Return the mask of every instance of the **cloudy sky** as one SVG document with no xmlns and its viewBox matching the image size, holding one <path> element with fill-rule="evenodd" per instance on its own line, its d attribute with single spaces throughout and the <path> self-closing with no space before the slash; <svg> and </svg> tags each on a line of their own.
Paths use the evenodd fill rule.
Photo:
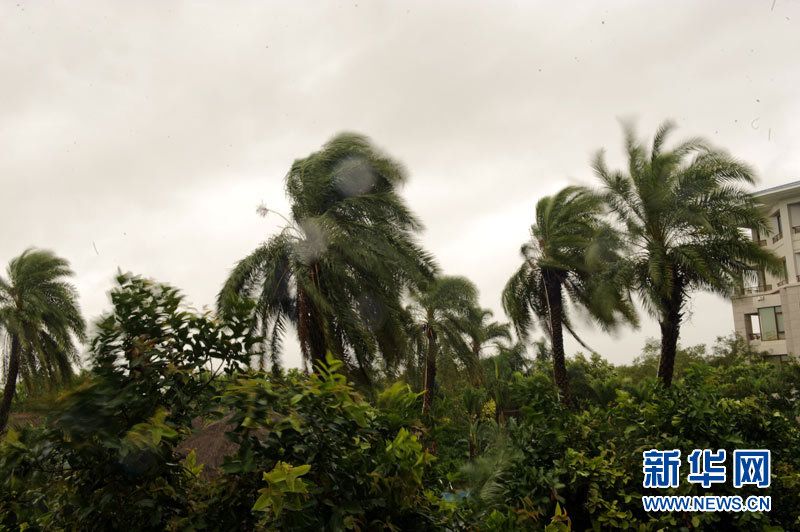
<svg viewBox="0 0 800 532">
<path fill-rule="evenodd" d="M 518 248 L 526 237 L 536 200 L 569 183 L 594 184 L 588 161 L 594 151 L 606 146 L 613 164 L 621 161 L 620 119 L 635 119 L 642 135 L 650 134 L 662 119 L 675 118 L 682 136 L 701 134 L 755 166 L 763 187 L 800 179 L 800 8 L 798 0 L 602 2 L 565 7 L 563 2 L 392 2 L 357 0 L 345 2 L 0 2 L 0 262 L 4 264 L 29 246 L 49 248 L 71 260 L 85 315 L 95 317 L 108 307 L 107 292 L 117 267 L 180 286 L 195 306 L 209 305 L 231 266 L 273 232 L 281 220 L 256 216 L 258 203 L 286 212 L 282 178 L 293 160 L 314 151 L 337 131 L 361 131 L 408 167 L 412 179 L 403 193 L 427 226 L 423 239 L 447 273 L 466 275 L 478 283 L 483 304 L 502 316 L 498 294 L 518 262 Z M 730 305 L 715 296 L 694 297 L 691 323 L 683 330 L 683 343 L 705 343 L 733 329 Z M 657 336 L 657 323 L 646 319 L 639 331 L 626 330 L 612 337 L 582 326 L 589 343 L 613 362 L 631 361 L 647 337 Z M 292 347 L 286 363 L 300 360 Z"/>
</svg>

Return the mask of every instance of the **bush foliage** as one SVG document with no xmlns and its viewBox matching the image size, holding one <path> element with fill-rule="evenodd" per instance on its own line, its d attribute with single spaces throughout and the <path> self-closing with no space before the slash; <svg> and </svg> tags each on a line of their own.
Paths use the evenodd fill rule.
<svg viewBox="0 0 800 532">
<path fill-rule="evenodd" d="M 559 403 L 547 359 L 529 360 L 512 349 L 482 361 L 482 385 L 454 381 L 438 388 L 430 420 L 420 421 L 421 397 L 406 384 L 386 381 L 370 401 L 348 382 L 337 359 L 311 376 L 296 370 L 264 372 L 247 369 L 256 342 L 247 331 L 252 309 L 245 303 L 226 321 L 187 309 L 176 289 L 124 274 L 112 295 L 114 311 L 100 321 L 92 345 L 92 368 L 77 385 L 54 400 L 45 423 L 7 431 L 0 446 L 0 529 L 68 530 L 148 529 L 189 530 L 584 530 L 625 529 L 642 530 L 701 529 L 792 530 L 800 527 L 800 437 L 796 364 L 768 364 L 736 339 L 725 339 L 708 351 L 696 347 L 679 351 L 675 385 L 666 390 L 656 382 L 651 346 L 632 366 L 615 367 L 597 356 L 574 356 L 568 364 L 576 410 Z M 727 485 L 708 491 L 687 483 L 658 493 L 772 495 L 771 513 L 646 514 L 642 509 L 642 451 L 652 448 L 772 449 L 773 484 L 767 490 L 733 490 Z M 229 450 L 218 464 L 203 463 L 203 457 L 180 444 L 212 423 L 222 427 Z"/>
</svg>

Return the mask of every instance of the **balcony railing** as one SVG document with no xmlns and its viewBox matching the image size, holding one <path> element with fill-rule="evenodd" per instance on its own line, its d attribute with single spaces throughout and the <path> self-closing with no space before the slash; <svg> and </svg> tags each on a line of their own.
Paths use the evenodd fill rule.
<svg viewBox="0 0 800 532">
<path fill-rule="evenodd" d="M 761 338 L 761 334 L 759 333 L 749 333 L 748 335 L 748 339 L 752 341 L 755 340 L 760 340 Z"/>
<path fill-rule="evenodd" d="M 757 243 L 760 247 L 763 247 L 767 245 L 767 240 L 758 240 Z"/>
<path fill-rule="evenodd" d="M 756 294 L 762 292 L 768 291 L 772 289 L 772 284 L 762 284 L 764 285 L 759 285 L 747 287 L 743 287 L 736 290 L 737 295 L 741 295 Z"/>
<path fill-rule="evenodd" d="M 772 243 L 776 243 L 782 239 L 783 238 L 783 234 L 782 233 L 778 233 L 772 237 Z"/>
<path fill-rule="evenodd" d="M 792 228 L 792 232 L 793 234 L 797 234 L 800 233 L 800 226 L 793 226 Z"/>
<path fill-rule="evenodd" d="M 780 287 L 785 285 L 788 284 L 788 279 L 785 279 L 778 281 L 776 285 L 778 286 L 776 287 Z"/>
</svg>

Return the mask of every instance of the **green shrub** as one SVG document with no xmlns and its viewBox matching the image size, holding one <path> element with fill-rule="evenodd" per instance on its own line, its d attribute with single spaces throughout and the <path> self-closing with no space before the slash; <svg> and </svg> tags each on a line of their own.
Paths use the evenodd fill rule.
<svg viewBox="0 0 800 532">
<path fill-rule="evenodd" d="M 203 521 L 225 528 L 251 528 L 256 526 L 284 530 L 361 529 L 432 529 L 445 522 L 447 505 L 423 486 L 423 474 L 433 458 L 423 447 L 415 434 L 414 423 L 409 423 L 409 406 L 417 404 L 418 395 L 399 385 L 380 395 L 379 401 L 392 408 L 381 410 L 364 401 L 338 371 L 341 362 L 329 359 L 330 368 L 308 377 L 295 371 L 269 379 L 263 374 L 243 374 L 226 388 L 221 398 L 221 412 L 229 413 L 226 419 L 233 427 L 228 435 L 238 446 L 237 452 L 224 461 L 223 474 L 208 497 L 209 512 Z M 281 468 L 302 468 L 302 490 L 289 491 L 291 504 L 284 505 L 276 512 L 274 503 L 263 503 L 265 473 Z M 274 495 L 277 489 L 271 482 L 267 492 Z M 250 511 L 255 506 L 260 511 L 257 515 Z"/>
<path fill-rule="evenodd" d="M 211 404 L 218 379 L 245 367 L 254 343 L 248 331 L 247 305 L 236 316 L 223 324 L 208 314 L 198 314 L 185 309 L 181 295 L 173 288 L 129 275 L 119 275 L 117 287 L 111 293 L 114 311 L 100 320 L 92 345 L 92 369 L 87 379 L 55 402 L 49 419 L 41 427 L 9 432 L 0 446 L 0 523 L 10 528 L 21 527 L 94 530 L 137 528 L 162 529 L 186 513 L 192 476 L 180 462 L 175 450 L 180 434 L 188 432 L 192 420 Z"/>
<path fill-rule="evenodd" d="M 568 365 L 578 410 L 568 410 L 559 403 L 547 361 L 524 362 L 516 351 L 483 361 L 485 386 L 476 388 L 459 381 L 441 387 L 430 421 L 420 422 L 421 395 L 399 382 L 365 400 L 339 371 L 342 363 L 329 357 L 327 367 L 310 376 L 298 371 L 264 373 L 247 369 L 259 342 L 248 333 L 252 308 L 243 302 L 225 321 L 186 309 L 176 289 L 124 274 L 112 294 L 113 312 L 101 319 L 92 343 L 92 369 L 67 392 L 55 400 L 43 425 L 8 431 L 0 442 L 0 529 L 69 530 L 145 529 L 162 530 L 535 530 L 680 529 L 757 530 L 800 530 L 800 436 L 799 365 L 773 365 L 735 339 L 724 339 L 708 354 L 697 347 L 684 351 L 678 380 L 666 390 L 652 378 L 652 358 L 645 357 L 631 367 L 615 367 L 598 357 L 575 357 Z M 680 450 L 763 448 L 772 450 L 772 487 L 736 490 L 726 484 L 707 491 L 684 481 L 678 487 L 649 494 L 772 495 L 774 508 L 768 513 L 646 514 L 642 508 L 642 451 L 651 448 Z M 215 419 L 228 446 L 221 467 L 207 470 L 195 451 L 186 454 L 185 438 Z"/>
<path fill-rule="evenodd" d="M 587 391 L 606 380 L 616 382 L 619 376 L 612 370 L 597 381 L 585 359 L 579 361 L 584 372 L 582 410 L 574 413 L 558 407 L 550 388 L 541 387 L 543 376 L 534 374 L 517 380 L 515 387 L 529 395 L 519 417 L 507 424 L 509 440 L 493 452 L 508 458 L 495 463 L 494 504 L 487 509 L 475 507 L 472 519 L 487 524 L 497 522 L 500 515 L 512 515 L 519 529 L 545 527 L 542 517 L 553 515 L 557 504 L 566 511 L 575 529 L 634 529 L 653 530 L 678 528 L 755 529 L 776 525 L 788 530 L 800 527 L 800 492 L 800 428 L 798 424 L 798 404 L 793 386 L 800 374 L 796 365 L 777 366 L 751 359 L 736 358 L 716 365 L 696 360 L 685 368 L 685 377 L 666 390 L 651 381 L 638 387 L 635 394 L 619 388 L 613 401 Z M 772 495 L 774 511 L 766 513 L 645 514 L 640 499 L 648 493 L 642 487 L 642 450 L 680 448 L 686 456 L 694 448 L 728 449 L 761 448 L 772 449 L 773 484 L 770 488 L 733 490 L 729 483 L 706 491 L 683 480 L 677 489 L 661 491 L 657 494 Z M 681 476 L 687 473 L 685 464 Z"/>
</svg>

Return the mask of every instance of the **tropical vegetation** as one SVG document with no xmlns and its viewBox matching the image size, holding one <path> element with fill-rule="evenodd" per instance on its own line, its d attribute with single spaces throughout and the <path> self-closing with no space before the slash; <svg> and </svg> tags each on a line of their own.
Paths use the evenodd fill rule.
<svg viewBox="0 0 800 532">
<path fill-rule="evenodd" d="M 368 384 L 379 361 L 388 369 L 402 360 L 405 350 L 403 293 L 431 279 L 435 271 L 432 258 L 415 240 L 423 225 L 407 206 L 397 190 L 408 178 L 402 165 L 376 149 L 364 136 L 341 133 L 329 141 L 321 150 L 293 163 L 286 177 L 286 191 L 291 203 L 291 215 L 285 228 L 238 263 L 224 284 L 218 298 L 220 314 L 225 316 L 231 303 L 242 295 L 257 301 L 252 330 L 261 338 L 273 363 L 277 365 L 287 327 L 295 326 L 304 358 L 312 369 L 330 353 L 344 362 L 361 383 Z"/>
<path fill-rule="evenodd" d="M 521 249 L 523 263 L 509 280 L 502 294 L 503 305 L 521 339 L 526 340 L 529 336 L 529 329 L 534 319 L 542 322 L 551 347 L 554 379 L 564 403 L 571 406 L 572 401 L 566 369 L 563 336 L 564 327 L 579 341 L 565 304 L 565 298 L 583 309 L 602 326 L 608 329 L 622 320 L 636 323 L 635 312 L 623 285 L 619 284 L 615 271 L 620 263 L 620 247 L 616 233 L 602 217 L 603 207 L 600 197 L 586 189 L 567 187 L 553 196 L 540 199 L 535 208 L 535 223 L 530 227 L 531 239 Z"/>
<path fill-rule="evenodd" d="M 593 167 L 602 184 L 605 200 L 616 216 L 629 254 L 623 269 L 628 277 L 628 286 L 637 293 L 646 310 L 659 321 L 661 332 L 661 359 L 658 375 L 666 387 L 672 383 L 674 362 L 681 327 L 690 293 L 703 289 L 728 297 L 744 274 L 755 269 L 767 269 L 779 275 L 783 267 L 776 257 L 743 232 L 741 228 L 753 228 L 764 234 L 769 232 L 764 216 L 754 198 L 742 186 L 754 184 L 754 172 L 748 166 L 699 138 L 687 139 L 668 149 L 665 144 L 674 127 L 673 122 L 666 122 L 657 129 L 650 148 L 637 139 L 632 125 L 624 126 L 628 172 L 608 170 L 602 150 L 596 155 Z"/>
<path fill-rule="evenodd" d="M 648 148 L 626 128 L 627 171 L 611 172 L 600 155 L 594 163 L 601 187 L 568 187 L 532 204 L 530 236 L 500 298 L 510 323 L 497 320 L 481 304 L 477 287 L 464 277 L 445 274 L 417 241 L 422 225 L 399 193 L 407 172 L 360 134 L 337 135 L 319 151 L 294 162 L 285 179 L 291 210 L 284 228 L 236 264 L 220 290 L 215 311 L 195 311 L 177 288 L 129 273 L 119 273 L 110 295 L 111 309 L 97 320 L 88 343 L 67 261 L 50 252 L 32 249 L 13 259 L 0 283 L 0 351 L 6 372 L 0 443 L 0 530 L 607 530 L 797 530 L 800 526 L 800 365 L 791 360 L 775 363 L 738 336 L 722 337 L 712 346 L 681 346 L 680 335 L 687 303 L 697 289 L 727 295 L 749 267 L 776 269 L 774 257 L 742 235 L 741 227 L 766 228 L 754 199 L 741 187 L 754 179 L 748 167 L 697 138 L 666 148 L 670 124 L 663 125 Z M 772 512 L 646 512 L 642 507 L 642 450 L 651 449 L 772 449 L 772 483 L 768 489 L 715 486 L 714 495 L 771 495 Z M 638 325 L 637 302 L 661 324 L 662 338 L 649 340 L 630 365 L 613 365 L 592 349 L 578 334 L 578 317 L 587 318 L 603 330 Z M 281 355 L 290 329 L 296 334 L 305 367 L 286 368 Z M 697 484 L 683 483 L 663 494 L 702 495 L 710 493 Z M 567 356 L 563 331 L 577 339 L 582 351 Z"/>
<path fill-rule="evenodd" d="M 46 250 L 29 249 L 9 262 L 6 279 L 0 278 L 0 330 L 8 339 L 8 348 L 3 353 L 5 382 L 0 410 L 0 432 L 5 428 L 19 379 L 29 394 L 42 385 L 48 386 L 71 381 L 78 358 L 77 341 L 85 340 L 85 324 L 77 304 L 77 296 L 74 287 L 66 280 L 73 275 L 67 261 Z"/>
<path fill-rule="evenodd" d="M 416 358 L 422 362 L 423 369 L 423 414 L 430 414 L 436 383 L 437 370 L 441 359 L 460 362 L 461 366 L 474 375 L 478 357 L 467 333 L 470 329 L 470 318 L 475 318 L 477 314 L 477 289 L 469 280 L 459 277 L 445 277 L 436 278 L 422 291 L 414 291 L 411 296 L 413 302 L 408 309 L 411 319 L 410 336 L 419 354 Z M 481 323 L 476 323 L 476 327 L 480 327 Z M 408 365 L 413 367 L 414 361 Z"/>
</svg>

